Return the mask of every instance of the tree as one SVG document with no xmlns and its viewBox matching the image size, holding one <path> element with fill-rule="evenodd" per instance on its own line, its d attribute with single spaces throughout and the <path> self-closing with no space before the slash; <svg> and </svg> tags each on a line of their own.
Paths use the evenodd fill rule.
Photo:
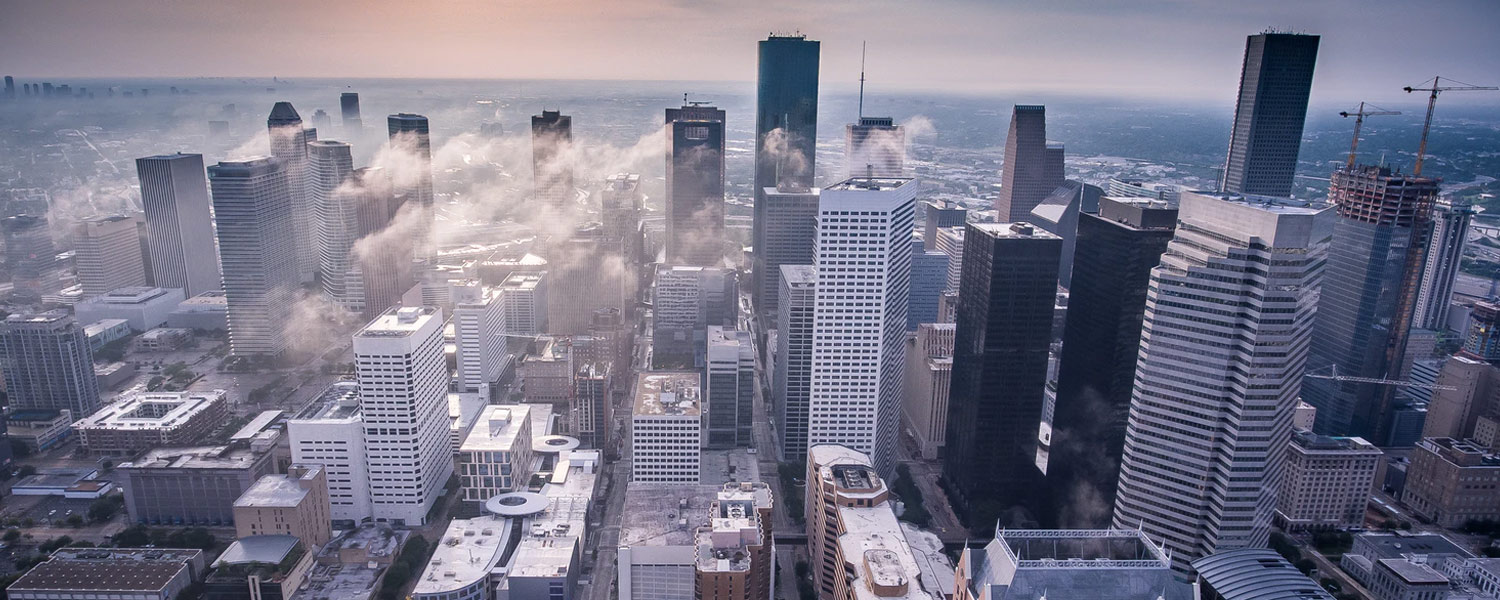
<svg viewBox="0 0 1500 600">
<path fill-rule="evenodd" d="M 161 375 L 157 375 L 150 378 L 147 383 L 147 387 L 148 391 L 154 391 L 160 388 L 165 379 Z"/>
<path fill-rule="evenodd" d="M 37 473 L 37 468 L 32 465 L 22 465 L 17 471 L 17 477 L 28 477 Z"/>
<path fill-rule="evenodd" d="M 67 546 L 73 542 L 72 538 L 66 535 L 56 538 L 54 538 L 42 543 L 38 548 L 41 553 L 48 554 L 60 548 Z"/>
<path fill-rule="evenodd" d="M 106 496 L 95 500 L 90 505 L 88 512 L 88 519 L 95 522 L 101 522 L 106 521 L 113 517 L 119 509 L 122 502 L 118 496 Z"/>
<path fill-rule="evenodd" d="M 116 547 L 127 548 L 132 548 L 143 547 L 151 543 L 150 531 L 143 525 L 135 525 L 117 533 L 111 537 L 111 541 Z"/>
<path fill-rule="evenodd" d="M 68 526 L 76 528 L 81 527 L 84 523 L 84 518 L 78 514 L 69 514 L 65 520 L 65 522 Z"/>
<path fill-rule="evenodd" d="M 21 537 L 21 533 L 18 529 L 10 528 L 12 529 L 7 529 L 3 536 L 0 536 L 1 539 L 6 542 L 13 542 L 17 540 Z"/>
</svg>

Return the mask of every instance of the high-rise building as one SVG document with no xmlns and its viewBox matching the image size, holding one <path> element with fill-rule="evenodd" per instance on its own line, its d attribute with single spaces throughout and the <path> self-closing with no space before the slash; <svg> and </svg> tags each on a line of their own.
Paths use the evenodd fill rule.
<svg viewBox="0 0 1500 600">
<path fill-rule="evenodd" d="M 749 333 L 710 325 L 707 329 L 704 392 L 707 416 L 705 447 L 712 449 L 726 449 L 751 446 L 753 441 L 755 357 Z"/>
<path fill-rule="evenodd" d="M 934 323 L 938 321 L 938 307 L 941 296 L 946 286 L 949 269 L 949 256 L 938 250 L 927 250 L 922 239 L 914 236 L 912 240 L 911 278 L 907 326 L 907 331 L 916 331 L 921 323 Z"/>
<path fill-rule="evenodd" d="M 909 338 L 907 352 L 906 396 L 903 405 L 903 420 L 906 429 L 914 439 L 920 456 L 926 460 L 939 459 L 946 443 L 948 413 L 955 334 L 955 325 L 951 323 L 924 323 L 919 325 L 915 336 Z"/>
<path fill-rule="evenodd" d="M 632 465 L 631 481 L 680 485 L 697 485 L 699 481 L 704 432 L 701 375 L 696 372 L 647 371 L 638 374 L 634 392 L 630 439 L 631 447 L 630 458 Z"/>
<path fill-rule="evenodd" d="M 296 463 L 319 464 L 325 470 L 331 507 L 331 520 L 341 526 L 351 526 L 373 517 L 367 465 L 366 446 L 358 382 L 340 381 L 331 385 L 307 406 L 288 421 L 287 430 L 292 460 Z"/>
<path fill-rule="evenodd" d="M 679 108 L 666 108 L 667 147 L 666 152 L 666 256 L 668 264 L 715 266 L 721 263 L 724 255 L 725 129 L 725 111 L 712 106 L 691 103 Z"/>
<path fill-rule="evenodd" d="M 608 361 L 590 361 L 584 363 L 576 369 L 573 381 L 574 392 L 570 402 L 569 411 L 573 420 L 572 431 L 587 448 L 609 448 L 613 424 L 613 409 L 612 396 L 614 382 L 612 364 Z"/>
<path fill-rule="evenodd" d="M 695 532 L 696 556 L 708 558 L 694 561 L 695 597 L 722 600 L 763 600 L 771 597 L 775 566 L 772 530 L 772 496 L 769 486 L 760 482 L 728 482 L 710 505 L 708 522 Z"/>
<path fill-rule="evenodd" d="M 290 197 L 283 166 L 272 157 L 256 157 L 243 160 L 221 162 L 207 169 L 212 187 L 214 208 L 223 272 L 223 284 L 228 306 L 229 335 L 232 351 L 238 355 L 281 355 L 290 343 L 283 326 L 295 303 L 298 283 Z"/>
<path fill-rule="evenodd" d="M 911 269 L 911 240 L 918 182 L 908 178 L 853 178 L 824 189 L 820 199 L 816 254 L 817 279 L 809 407 L 809 445 L 842 444 L 871 455 L 878 470 L 892 474 L 899 434 L 906 327 Z"/>
<path fill-rule="evenodd" d="M 531 116 L 532 147 L 534 174 L 534 198 L 541 204 L 558 209 L 566 207 L 573 198 L 574 188 L 570 148 L 572 143 L 571 116 L 563 115 L 558 111 L 544 111 L 541 115 Z"/>
<path fill-rule="evenodd" d="M 857 123 L 846 125 L 844 177 L 900 177 L 904 175 L 905 153 L 905 126 L 895 124 L 891 117 L 867 117 L 861 116 Z"/>
<path fill-rule="evenodd" d="M 1437 180 L 1404 175 L 1383 167 L 1359 166 L 1334 172 L 1328 195 L 1337 210 L 1333 243 L 1323 281 L 1307 368 L 1327 374 L 1334 367 L 1339 375 L 1377 379 L 1399 379 L 1420 285 L 1433 206 L 1439 190 Z M 1396 387 L 1353 381 L 1310 379 L 1303 387 L 1303 399 L 1318 409 L 1315 431 L 1330 435 L 1350 435 L 1385 441 Z"/>
<path fill-rule="evenodd" d="M 1173 236 L 1178 212 L 1175 205 L 1156 200 L 1102 197 L 1098 214 L 1080 214 L 1074 260 L 1075 285 L 1070 291 L 1059 365 L 1047 477 L 1053 507 L 1059 510 L 1054 524 L 1064 527 L 1095 527 L 1108 525 L 1108 509 L 1085 511 L 1100 504 L 1073 501 L 1097 495 L 1105 508 L 1112 505 L 1130 404 L 1150 275 Z"/>
<path fill-rule="evenodd" d="M 419 526 L 425 523 L 430 509 L 439 498 L 453 468 L 447 395 L 448 374 L 444 356 L 444 320 L 440 310 L 432 307 L 405 307 L 387 311 L 354 335 L 352 346 L 358 380 L 373 518 L 397 525 Z"/>
<path fill-rule="evenodd" d="M 396 194 L 405 198 L 405 202 L 413 204 L 418 224 L 413 233 L 418 258 L 426 258 L 436 251 L 431 230 L 434 218 L 434 196 L 431 147 L 428 118 L 422 115 L 406 113 L 400 113 L 388 116 L 388 134 L 392 146 L 411 155 L 414 173 L 390 173 L 390 177 L 395 181 Z"/>
<path fill-rule="evenodd" d="M 15 411 L 28 409 L 69 410 L 76 418 L 84 418 L 94 413 L 100 406 L 98 382 L 94 372 L 92 351 L 82 327 L 64 309 L 33 314 L 12 314 L 5 319 L 1 337 L 4 353 L 3 373 L 10 410 Z"/>
<path fill-rule="evenodd" d="M 1478 483 L 1500 481 L 1500 455 L 1474 442 L 1443 437 L 1422 439 L 1412 450 L 1407 480 L 1400 497 L 1401 502 L 1412 509 L 1416 516 L 1445 528 L 1457 528 L 1467 523 L 1500 520 L 1500 489 L 1492 484 Z"/>
<path fill-rule="evenodd" d="M 84 297 L 93 297 L 122 287 L 145 286 L 147 282 L 144 258 L 141 254 L 140 237 L 136 219 L 125 216 L 106 216 L 87 219 L 75 225 L 73 235 L 77 273 Z"/>
<path fill-rule="evenodd" d="M 938 249 L 937 238 L 939 231 L 943 228 L 964 226 L 967 221 L 967 209 L 953 202 L 942 200 L 935 200 L 922 202 L 924 219 L 923 239 L 925 246 L 929 249 Z"/>
<path fill-rule="evenodd" d="M 1176 580 L 1167 549 L 1138 530 L 1091 529 L 1038 530 L 997 528 L 993 539 L 983 548 L 962 549 L 955 573 L 954 600 L 1021 600 L 1035 598 L 1086 598 L 1093 600 L 1189 600 L 1195 598 L 1190 584 Z M 1288 596 L 1263 596 L 1289 600 Z M 1295 596 L 1301 600 L 1323 600 Z"/>
<path fill-rule="evenodd" d="M 211 205 L 202 154 L 176 154 L 138 158 L 136 162 L 150 250 L 151 269 L 155 285 L 166 288 L 181 288 L 189 296 L 222 289 L 219 258 L 215 244 Z"/>
<path fill-rule="evenodd" d="M 10 274 L 15 298 L 18 302 L 33 303 L 40 302 L 43 295 L 56 290 L 57 286 L 54 270 L 56 263 L 56 251 L 47 217 L 43 214 L 39 216 L 25 215 L 10 216 L 0 221 L 0 228 L 4 234 L 6 267 Z"/>
<path fill-rule="evenodd" d="M 1445 360 L 1434 383 L 1444 387 L 1431 390 L 1430 398 L 1426 405 L 1427 410 L 1420 438 L 1445 437 L 1463 440 L 1473 438 L 1480 417 L 1492 414 L 1500 414 L 1500 367 L 1461 351 Z"/>
<path fill-rule="evenodd" d="M 757 295 L 754 300 L 756 309 L 763 319 L 769 322 L 777 314 L 780 284 L 779 278 L 782 265 L 805 265 L 813 262 L 820 188 L 807 189 L 784 185 L 780 188 L 764 190 L 757 202 L 764 210 L 755 218 L 764 220 L 764 228 L 754 248 Z"/>
<path fill-rule="evenodd" d="M 8 76 L 4 76 L 4 95 L 5 99 L 10 100 L 15 98 L 15 86 L 13 76 L 6 75 Z"/>
<path fill-rule="evenodd" d="M 400 302 L 401 297 L 413 284 L 414 241 L 404 235 L 380 235 L 390 227 L 404 208 L 405 196 L 397 196 L 389 179 L 382 168 L 367 167 L 354 170 L 352 180 L 355 184 L 352 198 L 335 195 L 336 200 L 354 203 L 355 238 L 349 256 L 349 281 L 346 285 L 351 307 L 363 307 L 362 316 L 372 319 Z M 364 243 L 358 242 L 368 238 L 375 240 Z"/>
<path fill-rule="evenodd" d="M 763 318 L 773 315 L 777 287 L 773 279 L 779 275 L 779 264 L 807 264 L 811 254 L 804 258 L 788 257 L 779 262 L 767 262 L 763 257 L 772 236 L 781 241 L 787 238 L 777 227 L 799 219 L 806 213 L 806 197 L 782 199 L 773 206 L 765 201 L 773 190 L 807 194 L 814 184 L 820 52 L 820 43 L 803 35 L 773 35 L 758 43 L 758 70 L 753 191 L 755 195 L 751 242 L 756 253 L 753 300 Z M 779 209 L 790 209 L 793 214 L 777 215 Z"/>
<path fill-rule="evenodd" d="M 944 477 L 957 502 L 965 503 L 971 527 L 986 528 L 1015 506 L 1036 512 L 1040 499 L 1035 496 L 1041 476 L 1037 463 L 1057 282 L 1056 266 L 1063 240 L 1028 223 L 1000 224 L 969 223 L 965 241 L 965 259 L 959 298 L 944 456 Z"/>
<path fill-rule="evenodd" d="M 961 281 L 962 263 L 966 230 L 966 225 L 961 225 L 939 228 L 936 233 L 936 246 L 937 250 L 947 255 L 949 259 L 944 292 L 958 293 Z"/>
<path fill-rule="evenodd" d="M 307 190 L 308 170 L 308 130 L 304 129 L 302 120 L 290 102 L 276 102 L 267 120 L 271 153 L 283 166 L 286 172 L 289 192 L 292 203 L 293 226 L 296 239 L 296 251 L 299 279 L 304 282 L 312 281 L 318 269 L 319 261 L 315 212 Z"/>
<path fill-rule="evenodd" d="M 1288 530 L 1325 529 L 1348 529 L 1363 526 L 1371 496 L 1376 485 L 1376 474 L 1383 459 L 1383 452 L 1361 438 L 1321 436 L 1305 429 L 1294 432 L 1286 451 L 1284 474 L 1279 486 L 1275 517 L 1278 526 Z"/>
<path fill-rule="evenodd" d="M 1287 197 L 1291 195 L 1320 37 L 1315 35 L 1267 32 L 1248 36 L 1231 139 L 1220 188 L 1225 193 Z"/>
<path fill-rule="evenodd" d="M 1106 195 L 1116 198 L 1143 198 L 1167 201 L 1175 203 L 1181 192 L 1181 188 L 1175 185 L 1152 183 L 1137 179 L 1129 179 L 1111 178 L 1108 182 L 1105 191 Z"/>
<path fill-rule="evenodd" d="M 1468 201 L 1439 199 L 1436 204 L 1432 221 L 1433 227 L 1428 246 L 1413 321 L 1414 327 L 1438 331 L 1447 330 L 1452 300 L 1454 283 L 1458 274 L 1467 240 L 1470 222 L 1476 212 Z"/>
<path fill-rule="evenodd" d="M 453 318 L 457 391 L 465 393 L 481 392 L 482 386 L 497 384 L 508 360 L 505 315 L 501 289 L 476 285 L 453 289 Z"/>
<path fill-rule="evenodd" d="M 1062 151 L 1049 149 L 1046 138 L 1045 107 L 1038 105 L 1015 105 L 1007 136 L 1002 176 L 1002 188 L 994 204 L 999 219 L 1009 222 L 1028 221 L 1032 209 L 1063 183 Z"/>
<path fill-rule="evenodd" d="M 288 535 L 298 538 L 308 549 L 321 547 L 332 538 L 330 507 L 326 472 L 320 464 L 293 464 L 287 467 L 285 474 L 270 474 L 263 476 L 251 486 L 234 502 L 233 511 L 236 536 L 240 538 L 268 535 Z"/>
<path fill-rule="evenodd" d="M 1062 287 L 1071 289 L 1071 275 L 1073 266 L 1079 215 L 1097 213 L 1103 190 L 1096 186 L 1073 180 L 1066 180 L 1031 211 L 1029 222 L 1062 238 L 1063 246 L 1058 267 L 1058 279 Z"/>
<path fill-rule="evenodd" d="M 704 359 L 707 326 L 714 325 L 732 328 L 736 326 L 738 310 L 736 273 L 718 268 L 658 265 L 652 297 L 653 315 L 652 359 L 655 366 L 701 367 Z"/>
<path fill-rule="evenodd" d="M 547 332 L 547 293 L 548 281 L 546 271 L 519 271 L 513 273 L 500 284 L 505 315 L 506 334 L 532 336 Z"/>
<path fill-rule="evenodd" d="M 312 210 L 318 257 L 318 276 L 324 295 L 331 301 L 350 308 L 349 288 L 350 254 L 358 234 L 356 208 L 358 194 L 350 189 L 354 171 L 351 146 L 343 142 L 331 140 L 318 140 L 304 145 L 307 154 L 306 181 L 305 187 Z"/>
<path fill-rule="evenodd" d="M 1151 277 L 1113 517 L 1116 528 L 1140 528 L 1172 550 L 1174 568 L 1186 572 L 1191 561 L 1225 549 L 1263 546 L 1268 539 L 1282 465 L 1312 333 L 1313 318 L 1332 232 L 1333 209 L 1285 199 L 1184 193 L 1179 202 L 1179 228 Z M 1226 301 L 1240 308 L 1225 312 Z"/>
<path fill-rule="evenodd" d="M 782 445 L 780 458 L 784 463 L 805 460 L 808 444 L 809 398 L 811 387 L 811 376 L 814 312 L 816 296 L 816 268 L 810 265 L 783 265 L 780 270 L 776 330 L 777 348 L 775 353 L 773 395 Z"/>
<path fill-rule="evenodd" d="M 830 444 L 816 444 L 809 448 L 806 474 L 807 500 L 804 509 L 808 535 L 807 548 L 816 595 L 821 599 L 856 599 L 885 598 L 895 600 L 930 600 L 936 590 L 922 588 L 925 581 L 902 527 L 895 514 L 889 488 L 872 464 L 871 457 L 845 446 Z"/>
<path fill-rule="evenodd" d="M 340 103 L 342 123 L 346 133 L 352 138 L 358 137 L 358 133 L 362 128 L 362 123 L 358 93 L 352 92 L 343 92 L 340 97 Z"/>
</svg>

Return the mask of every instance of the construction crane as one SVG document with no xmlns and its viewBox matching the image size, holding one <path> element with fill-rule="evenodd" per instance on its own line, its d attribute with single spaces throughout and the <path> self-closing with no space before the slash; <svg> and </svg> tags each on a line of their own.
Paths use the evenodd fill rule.
<svg viewBox="0 0 1500 600">
<path fill-rule="evenodd" d="M 1489 86 L 1476 86 L 1450 79 L 1448 80 L 1459 85 L 1442 86 L 1440 76 L 1436 76 L 1430 82 L 1430 87 L 1419 87 L 1407 86 L 1402 89 L 1407 92 L 1424 91 L 1429 92 L 1429 101 L 1424 125 L 1417 155 L 1413 171 L 1413 176 L 1421 176 L 1431 124 L 1436 101 L 1440 92 L 1449 91 L 1496 91 L 1500 88 Z"/>
<path fill-rule="evenodd" d="M 1361 102 L 1357 111 L 1352 113 L 1348 111 L 1340 112 L 1339 115 L 1346 118 L 1352 116 L 1356 117 L 1354 128 L 1353 138 L 1347 160 L 1346 165 L 1346 169 L 1351 169 L 1355 166 L 1357 148 L 1360 140 L 1360 135 L 1363 119 L 1368 116 L 1377 116 L 1400 115 L 1400 111 L 1391 111 L 1370 105 L 1377 110 L 1371 111 L 1365 111 L 1366 103 Z"/>
<path fill-rule="evenodd" d="M 1336 363 L 1328 366 L 1329 374 L 1320 374 L 1309 371 L 1303 374 L 1305 378 L 1322 379 L 1344 382 L 1352 382 L 1413 388 L 1443 390 L 1455 391 L 1459 389 L 1453 386 L 1406 381 L 1338 375 Z"/>
</svg>

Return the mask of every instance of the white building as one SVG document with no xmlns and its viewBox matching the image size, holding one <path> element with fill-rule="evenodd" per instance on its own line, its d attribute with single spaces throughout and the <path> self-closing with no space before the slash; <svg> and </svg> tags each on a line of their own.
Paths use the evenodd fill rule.
<svg viewBox="0 0 1500 600">
<path fill-rule="evenodd" d="M 351 181 L 354 173 L 351 146 L 347 143 L 330 140 L 315 140 L 306 143 L 306 203 L 314 222 L 314 227 L 309 228 L 316 245 L 307 249 L 317 254 L 318 273 L 323 291 L 328 300 L 351 309 L 349 287 L 350 251 L 358 235 L 356 212 L 357 195 L 341 188 Z"/>
<path fill-rule="evenodd" d="M 619 600 L 697 600 L 695 593 L 695 570 L 698 555 L 696 533 L 700 526 L 710 522 L 711 508 L 723 488 L 715 485 L 671 485 L 633 481 L 627 485 L 619 537 L 620 546 L 617 555 Z"/>
<path fill-rule="evenodd" d="M 817 280 L 809 419 L 809 445 L 842 444 L 872 455 L 877 469 L 886 474 L 893 468 L 900 423 L 911 254 L 915 199 L 919 186 L 913 179 L 891 178 L 859 179 L 855 178 L 825 188 L 820 198 L 816 252 Z"/>
<path fill-rule="evenodd" d="M 694 485 L 699 483 L 701 453 L 703 446 L 703 424 L 701 378 L 697 372 L 649 372 L 638 373 L 632 414 L 631 443 L 632 481 Z"/>
<path fill-rule="evenodd" d="M 903 404 L 903 421 L 916 442 L 922 459 L 936 460 L 945 445 L 949 394 L 953 363 L 953 354 L 956 326 L 952 323 L 924 323 L 919 325 L 915 336 L 908 341 L 906 395 Z"/>
<path fill-rule="evenodd" d="M 1287 530 L 1350 528 L 1362 526 L 1374 487 L 1376 474 L 1384 453 L 1360 437 L 1326 437 L 1304 429 L 1295 431 L 1286 452 L 1285 464 L 1276 506 L 1276 520 L 1278 525 Z"/>
<path fill-rule="evenodd" d="M 428 511 L 437 500 L 453 469 L 446 389 L 450 378 L 445 363 L 442 331 L 444 322 L 440 309 L 432 307 L 405 307 L 390 310 L 375 319 L 353 337 L 353 351 L 358 379 L 373 513 L 375 520 L 410 526 L 424 525 Z"/>
<path fill-rule="evenodd" d="M 480 285 L 454 286 L 452 290 L 454 307 L 452 322 L 454 330 L 457 390 L 464 392 L 479 392 L 482 386 L 497 382 L 509 359 L 505 334 L 507 330 L 505 308 L 500 289 Z"/>
<path fill-rule="evenodd" d="M 957 293 L 960 285 L 961 266 L 966 226 L 952 226 L 938 228 L 936 238 L 936 248 L 949 256 L 949 260 L 945 292 Z"/>
<path fill-rule="evenodd" d="M 351 526 L 372 517 L 373 512 L 367 468 L 363 421 L 357 382 L 344 381 L 333 384 L 301 413 L 289 421 L 287 428 L 293 463 L 322 464 L 327 479 L 332 521 Z"/>
<path fill-rule="evenodd" d="M 115 289 L 80 302 L 74 306 L 75 317 L 82 323 L 90 323 L 105 319 L 123 319 L 129 322 L 130 328 L 138 333 L 164 326 L 168 321 L 169 316 L 185 298 L 182 289 L 137 286 Z"/>
<path fill-rule="evenodd" d="M 519 486 L 524 487 L 532 461 L 532 432 L 528 405 L 487 405 L 459 448 L 457 466 L 461 489 L 460 499 L 465 502 L 484 502 L 500 494 L 515 491 Z"/>
<path fill-rule="evenodd" d="M 1311 334 L 1311 326 L 1332 230 L 1333 210 L 1288 199 L 1182 194 L 1177 232 L 1152 274 L 1113 519 L 1115 529 L 1139 528 L 1171 549 L 1175 568 L 1186 573 L 1190 562 L 1222 550 L 1266 545 Z"/>
<path fill-rule="evenodd" d="M 515 335 L 537 335 L 547 332 L 547 288 L 545 271 L 524 271 L 513 273 L 504 280 L 500 286 L 501 298 L 504 309 L 505 333 Z"/>
<path fill-rule="evenodd" d="M 136 219 L 128 216 L 107 216 L 86 219 L 74 226 L 73 237 L 77 275 L 85 299 L 124 287 L 146 286 L 147 282 L 145 265 L 142 253 L 142 238 Z"/>
<path fill-rule="evenodd" d="M 212 331 L 224 331 L 228 329 L 227 313 L 228 309 L 227 299 L 222 291 L 209 291 L 197 295 L 180 302 L 175 310 L 168 315 L 167 325 L 171 327 Z"/>
</svg>

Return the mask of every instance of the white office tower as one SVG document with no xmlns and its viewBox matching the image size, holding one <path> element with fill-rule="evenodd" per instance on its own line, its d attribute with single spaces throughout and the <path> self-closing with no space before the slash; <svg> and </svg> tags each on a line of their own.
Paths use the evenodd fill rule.
<svg viewBox="0 0 1500 600">
<path fill-rule="evenodd" d="M 826 188 L 820 198 L 816 252 L 817 281 L 809 404 L 809 445 L 840 444 L 871 455 L 878 471 L 892 474 L 900 422 L 911 255 L 911 239 L 918 182 L 904 178 L 853 178 Z"/>
<path fill-rule="evenodd" d="M 547 332 L 547 271 L 520 271 L 513 273 L 504 280 L 500 286 L 501 300 L 503 304 L 505 333 L 512 335 L 538 335 Z"/>
<path fill-rule="evenodd" d="M 331 301 L 349 308 L 349 288 L 350 252 L 358 234 L 358 225 L 356 209 L 357 197 L 346 185 L 353 181 L 354 171 L 350 144 L 329 140 L 319 140 L 308 143 L 307 191 L 317 239 L 318 275 L 324 295 Z"/>
<path fill-rule="evenodd" d="M 1467 242 L 1470 223 L 1476 211 L 1467 200 L 1438 199 L 1432 220 L 1433 229 L 1428 248 L 1412 322 L 1415 328 L 1445 331 L 1452 303 L 1453 289 Z"/>
<path fill-rule="evenodd" d="M 86 219 L 74 226 L 73 235 L 77 276 L 84 298 L 95 297 L 119 288 L 144 286 L 148 284 L 137 219 L 126 216 L 106 216 Z"/>
<path fill-rule="evenodd" d="M 952 226 L 939 228 L 937 232 L 936 241 L 937 249 L 949 257 L 945 291 L 956 294 L 959 289 L 966 226 Z"/>
<path fill-rule="evenodd" d="M 453 286 L 453 322 L 456 357 L 456 378 L 458 392 L 480 392 L 482 385 L 495 383 L 499 378 L 507 356 L 505 332 L 506 328 L 504 305 L 499 288 L 471 285 L 473 286 Z"/>
<path fill-rule="evenodd" d="M 138 158 L 136 164 L 142 198 L 154 284 L 164 288 L 183 288 L 187 297 L 221 289 L 219 258 L 215 244 L 211 205 L 202 154 L 175 154 Z"/>
<path fill-rule="evenodd" d="M 630 457 L 632 468 L 631 481 L 683 485 L 695 485 L 699 483 L 701 454 L 703 449 L 703 420 L 701 376 L 698 372 L 647 371 L 637 374 L 631 422 Z"/>
<path fill-rule="evenodd" d="M 342 381 L 333 384 L 298 414 L 288 421 L 287 430 L 293 462 L 322 465 L 326 474 L 332 521 L 341 526 L 353 526 L 373 516 L 364 435 L 364 427 L 360 403 L 359 384 L 351 381 Z"/>
<path fill-rule="evenodd" d="M 232 352 L 237 355 L 275 356 L 283 353 L 291 341 L 284 324 L 295 302 L 299 285 L 297 272 L 290 196 L 283 166 L 271 156 L 223 162 L 208 168 L 213 192 L 214 212 L 223 271 L 223 287 L 227 301 L 227 318 Z"/>
<path fill-rule="evenodd" d="M 1186 192 L 1181 195 L 1178 230 L 1151 276 L 1113 519 L 1116 529 L 1139 529 L 1170 547 L 1175 569 L 1186 573 L 1191 561 L 1227 549 L 1265 546 L 1269 535 L 1286 448 L 1290 438 L 1334 216 L 1331 208 L 1272 197 L 1215 196 Z"/>
<path fill-rule="evenodd" d="M 905 126 L 896 125 L 891 117 L 860 117 L 858 124 L 846 124 L 845 167 L 845 177 L 863 177 L 868 176 L 898 178 L 903 176 L 905 152 Z"/>
<path fill-rule="evenodd" d="M 748 447 L 752 446 L 755 358 L 749 332 L 737 331 L 717 326 L 708 326 L 706 338 L 706 363 L 705 390 L 708 418 L 706 447 L 713 449 L 731 449 L 737 447 Z"/>
<path fill-rule="evenodd" d="M 358 377 L 374 519 L 409 526 L 423 525 L 430 508 L 439 497 L 453 469 L 447 397 L 448 373 L 445 362 L 443 332 L 444 320 L 440 310 L 433 307 L 401 307 L 384 312 L 353 337 L 353 349 Z"/>
</svg>

